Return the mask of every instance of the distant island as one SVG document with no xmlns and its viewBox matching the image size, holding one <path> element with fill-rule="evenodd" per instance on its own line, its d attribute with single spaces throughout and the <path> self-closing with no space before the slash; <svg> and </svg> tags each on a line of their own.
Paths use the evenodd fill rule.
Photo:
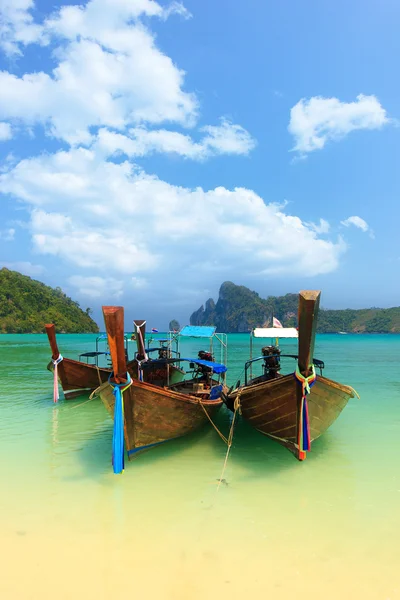
<svg viewBox="0 0 400 600">
<path fill-rule="evenodd" d="M 180 329 L 181 328 L 179 323 L 176 319 L 172 319 L 169 323 L 169 331 L 179 331 Z"/>
<path fill-rule="evenodd" d="M 98 332 L 99 328 L 90 316 L 91 309 L 82 310 L 77 303 L 70 298 L 59 288 L 54 289 L 44 284 L 18 272 L 9 270 L 5 267 L 0 270 L 0 333 L 39 333 L 44 332 L 44 324 L 53 322 L 59 332 L 74 333 Z"/>
<path fill-rule="evenodd" d="M 278 297 L 270 296 L 263 300 L 257 293 L 244 286 L 240 286 L 230 282 L 224 282 L 220 288 L 218 301 L 216 302 L 211 298 L 190 316 L 190 325 L 215 325 L 219 331 L 232 333 L 247 332 L 255 327 L 272 326 L 272 316 L 276 317 L 285 327 L 297 326 L 298 294 L 291 293 Z M 318 333 L 336 333 L 340 331 L 352 333 L 400 333 L 400 307 L 385 309 L 378 308 L 334 310 L 320 309 L 317 329 Z"/>
</svg>

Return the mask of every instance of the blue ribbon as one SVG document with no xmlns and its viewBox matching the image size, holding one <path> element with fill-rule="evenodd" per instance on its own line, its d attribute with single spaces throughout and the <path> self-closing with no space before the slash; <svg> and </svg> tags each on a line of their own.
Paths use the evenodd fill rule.
<svg viewBox="0 0 400 600">
<path fill-rule="evenodd" d="M 123 391 L 130 385 L 131 380 L 129 372 L 127 382 L 123 384 L 112 383 L 110 380 L 114 373 L 111 373 L 109 377 L 109 382 L 113 389 L 113 394 L 115 398 L 114 413 L 113 438 L 112 441 L 112 458 L 113 470 L 115 474 L 120 474 L 124 469 L 124 414 Z"/>
<path fill-rule="evenodd" d="M 309 430 L 309 425 L 308 410 L 307 399 L 308 398 L 304 397 L 303 404 L 303 409 L 302 413 L 303 421 L 302 425 L 303 427 L 303 434 L 302 438 L 303 444 L 303 448 L 300 450 L 306 451 L 310 451 L 311 449 L 309 439 L 310 441 Z"/>
</svg>

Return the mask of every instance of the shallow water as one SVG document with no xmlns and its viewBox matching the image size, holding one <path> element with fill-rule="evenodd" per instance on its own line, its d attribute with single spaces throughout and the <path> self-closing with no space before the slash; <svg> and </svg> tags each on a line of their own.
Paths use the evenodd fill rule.
<svg viewBox="0 0 400 600">
<path fill-rule="evenodd" d="M 116 599 L 130 597 L 179 599 L 265 597 L 276 599 L 299 598 L 400 599 L 400 467 L 400 336 L 318 335 L 315 355 L 326 362 L 325 376 L 353 386 L 362 398 L 351 400 L 337 421 L 322 438 L 315 442 L 305 462 L 299 464 L 289 452 L 239 421 L 224 477 L 228 483 L 217 487 L 227 448 L 210 426 L 194 435 L 154 448 L 127 463 L 124 474 L 115 477 L 111 467 L 112 422 L 99 400 L 87 401 L 87 397 L 52 404 L 52 376 L 45 368 L 50 356 L 46 335 L 4 335 L 0 337 L 0 438 L 1 464 L 0 522 L 2 541 L 0 599 Z M 248 335 L 229 335 L 229 383 L 242 379 L 242 366 L 248 355 Z M 85 351 L 94 349 L 94 335 L 59 335 L 60 352 L 72 358 Z M 223 409 L 217 418 L 218 426 L 227 434 L 232 416 Z M 294 343 L 283 340 L 284 351 L 295 353 Z M 195 352 L 190 342 L 184 353 Z"/>
</svg>

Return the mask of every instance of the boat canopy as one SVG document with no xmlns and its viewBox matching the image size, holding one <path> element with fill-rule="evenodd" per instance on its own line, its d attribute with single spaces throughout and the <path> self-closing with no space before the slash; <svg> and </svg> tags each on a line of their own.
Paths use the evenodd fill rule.
<svg viewBox="0 0 400 600">
<path fill-rule="evenodd" d="M 227 367 L 224 365 L 220 363 L 213 362 L 195 358 L 183 358 L 179 360 L 190 362 L 210 368 L 213 372 L 217 374 L 224 373 L 227 371 Z"/>
<path fill-rule="evenodd" d="M 284 328 L 276 327 L 274 328 L 255 328 L 253 331 L 253 336 L 257 338 L 298 338 L 298 332 L 296 328 Z"/>
<path fill-rule="evenodd" d="M 212 326 L 192 326 L 188 325 L 188 326 L 183 327 L 179 333 L 180 336 L 191 337 L 205 338 L 209 338 L 213 336 L 216 331 L 216 327 Z"/>
<path fill-rule="evenodd" d="M 177 364 L 183 362 L 188 362 L 208 367 L 216 374 L 222 374 L 226 372 L 227 368 L 224 364 L 211 361 L 208 361 L 196 358 L 168 358 L 166 359 L 158 359 L 150 361 L 146 361 L 141 364 L 143 369 L 149 368 L 153 365 L 158 364 L 162 365 L 169 364 Z"/>
</svg>

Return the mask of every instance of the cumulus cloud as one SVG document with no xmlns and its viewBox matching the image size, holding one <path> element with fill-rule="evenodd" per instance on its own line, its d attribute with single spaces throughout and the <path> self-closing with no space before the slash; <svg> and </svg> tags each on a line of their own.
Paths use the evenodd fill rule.
<svg viewBox="0 0 400 600">
<path fill-rule="evenodd" d="M 89 129 L 104 126 L 122 130 L 129 125 L 146 123 L 157 124 L 166 121 L 177 123 L 185 126 L 195 124 L 197 117 L 197 100 L 195 95 L 184 90 L 184 72 L 176 67 L 170 58 L 158 49 L 153 35 L 140 21 L 141 16 L 162 16 L 165 12 L 159 4 L 151 0 L 92 0 L 84 6 L 63 6 L 54 17 L 45 22 L 44 27 L 47 36 L 61 44 L 55 55 L 59 62 L 50 74 L 43 72 L 27 73 L 20 77 L 5 71 L 0 73 L 0 115 L 3 119 L 20 121 L 28 125 L 39 123 L 46 128 L 47 133 L 73 144 L 90 144 L 92 137 Z"/>
<path fill-rule="evenodd" d="M 228 189 L 221 187 L 206 191 L 201 188 L 192 189 L 171 185 L 138 169 L 127 161 L 119 164 L 105 161 L 92 150 L 72 149 L 68 151 L 24 160 L 0 176 L 0 191 L 19 197 L 33 206 L 31 224 L 34 247 L 38 253 L 56 255 L 78 267 L 102 270 L 109 264 L 114 273 L 128 278 L 141 273 L 169 279 L 171 286 L 182 280 L 182 273 L 192 271 L 199 282 L 206 280 L 210 265 L 216 270 L 243 269 L 243 272 L 284 274 L 302 272 L 310 275 L 309 263 L 314 263 L 312 274 L 325 273 L 336 268 L 345 244 L 320 239 L 314 228 L 302 222 L 300 218 L 285 213 L 278 204 L 267 204 L 253 191 L 243 188 Z"/>
<path fill-rule="evenodd" d="M 94 298 L 106 297 L 118 299 L 123 294 L 123 281 L 112 278 L 106 278 L 98 276 L 83 276 L 75 275 L 68 278 L 68 283 L 77 289 L 78 295 Z"/>
<path fill-rule="evenodd" d="M 0 172 L 0 192 L 16 199 L 27 208 L 33 249 L 36 254 L 55 256 L 70 267 L 69 283 L 82 295 L 94 297 L 117 297 L 126 289 L 159 303 L 173 299 L 174 306 L 182 302 L 182 281 L 188 297 L 193 291 L 193 299 L 210 286 L 210 279 L 231 278 L 240 273 L 255 277 L 269 274 L 305 276 L 327 273 L 335 269 L 345 248 L 344 241 L 325 238 L 329 228 L 326 221 L 308 224 L 289 212 L 286 204 L 267 203 L 253 191 L 242 187 L 189 188 L 171 184 L 143 170 L 136 161 L 153 153 L 173 154 L 198 161 L 221 154 L 247 155 L 254 147 L 255 141 L 244 127 L 223 118 L 208 126 L 199 124 L 199 103 L 195 94 L 185 88 L 185 74 L 158 46 L 149 26 L 151 18 L 166 19 L 173 13 L 188 19 L 189 13 L 177 1 L 165 7 L 153 0 L 90 0 L 84 4 L 64 6 L 38 25 L 31 18 L 33 3 L 27 0 L 18 0 L 22 14 L 13 13 L 11 0 L 2 0 L 8 11 L 6 43 L 9 52 L 19 53 L 30 43 L 51 43 L 53 69 L 48 72 L 37 70 L 27 73 L 0 72 L 0 119 L 17 126 L 15 132 L 41 124 L 46 134 L 60 140 L 59 150 L 23 159 L 6 161 Z M 30 35 L 22 30 L 33 26 Z"/>
<path fill-rule="evenodd" d="M 309 99 L 301 99 L 291 110 L 290 115 L 289 132 L 294 136 L 295 144 L 292 150 L 304 155 L 305 154 L 323 148 L 328 141 L 341 139 L 352 131 L 363 129 L 378 129 L 388 123 L 389 119 L 386 112 L 376 97 L 372 95 L 368 96 L 360 94 L 354 102 L 342 102 L 336 98 L 313 97 Z"/>
<path fill-rule="evenodd" d="M 42 40 L 44 41 L 42 27 L 34 22 L 31 11 L 34 7 L 34 0 L 1 0 L 0 5 L 0 47 L 7 55 L 22 55 L 20 44 L 24 45 Z"/>
</svg>

